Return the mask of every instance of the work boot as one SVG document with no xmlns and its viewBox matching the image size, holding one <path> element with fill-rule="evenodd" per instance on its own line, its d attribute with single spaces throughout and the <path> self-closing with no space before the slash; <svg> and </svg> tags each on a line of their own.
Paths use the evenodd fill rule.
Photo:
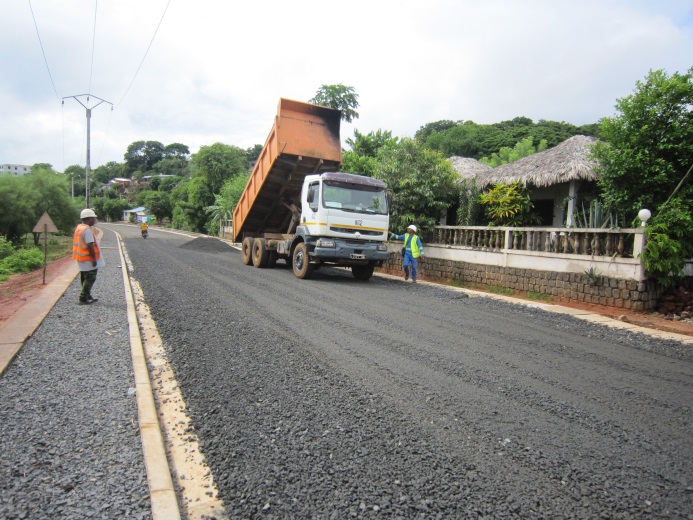
<svg viewBox="0 0 693 520">
<path fill-rule="evenodd" d="M 405 278 L 404 278 L 406 282 L 409 278 L 409 274 L 407 273 L 405 273 Z"/>
</svg>

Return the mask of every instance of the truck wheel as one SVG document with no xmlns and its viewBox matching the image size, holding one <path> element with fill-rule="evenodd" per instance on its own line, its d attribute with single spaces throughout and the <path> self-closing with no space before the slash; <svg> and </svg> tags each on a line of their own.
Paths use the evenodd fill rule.
<svg viewBox="0 0 693 520">
<path fill-rule="evenodd" d="M 352 275 L 356 280 L 365 281 L 369 280 L 372 276 L 374 271 L 374 264 L 369 264 L 367 265 L 358 265 L 352 266 Z"/>
<path fill-rule="evenodd" d="M 310 278 L 314 267 L 309 262 L 309 257 L 307 248 L 305 243 L 301 243 L 296 246 L 293 255 L 293 271 L 296 277 L 300 279 L 306 279 Z"/>
<path fill-rule="evenodd" d="M 251 265 L 252 261 L 252 252 L 254 239 L 250 237 L 245 237 L 242 242 L 242 263 L 245 265 Z"/>
<path fill-rule="evenodd" d="M 253 242 L 252 253 L 252 262 L 254 267 L 258 268 L 262 268 L 267 267 L 268 262 L 269 258 L 269 252 L 266 247 L 264 239 L 260 238 L 256 238 Z"/>
</svg>

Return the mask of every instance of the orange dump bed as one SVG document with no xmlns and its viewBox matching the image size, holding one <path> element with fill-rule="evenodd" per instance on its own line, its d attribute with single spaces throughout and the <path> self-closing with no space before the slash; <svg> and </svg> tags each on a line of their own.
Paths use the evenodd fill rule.
<svg viewBox="0 0 693 520">
<path fill-rule="evenodd" d="M 301 186 L 306 175 L 338 170 L 341 163 L 341 143 L 339 134 L 341 115 L 340 111 L 316 105 L 281 98 L 274 124 L 243 193 L 233 213 L 233 235 L 235 243 L 247 236 L 256 236 L 266 233 L 288 233 L 292 215 L 289 205 L 300 207 Z"/>
</svg>

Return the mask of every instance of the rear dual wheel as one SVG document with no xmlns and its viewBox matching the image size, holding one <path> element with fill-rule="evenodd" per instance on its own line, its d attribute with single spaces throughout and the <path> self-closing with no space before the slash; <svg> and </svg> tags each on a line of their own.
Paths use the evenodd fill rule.
<svg viewBox="0 0 693 520">
<path fill-rule="evenodd" d="M 243 239 L 241 252 L 242 256 L 242 263 L 245 265 L 252 265 L 252 254 L 254 238 L 247 237 Z"/>
<path fill-rule="evenodd" d="M 267 250 L 265 240 L 261 238 L 257 238 L 253 240 L 252 253 L 252 263 L 254 267 L 261 268 L 267 267 L 269 262 L 269 251 Z"/>
</svg>

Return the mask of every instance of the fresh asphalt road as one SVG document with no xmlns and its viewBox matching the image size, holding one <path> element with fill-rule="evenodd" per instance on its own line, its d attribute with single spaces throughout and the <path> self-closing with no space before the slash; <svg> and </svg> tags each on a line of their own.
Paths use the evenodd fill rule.
<svg viewBox="0 0 693 520">
<path fill-rule="evenodd" d="M 320 269 L 311 280 L 297 280 L 281 260 L 273 270 L 243 266 L 238 251 L 215 239 L 185 236 L 152 230 L 149 240 L 141 240 L 133 227 L 119 227 L 137 280 L 142 288 L 180 386 L 202 448 L 230 517 L 399 518 L 693 518 L 693 448 L 691 421 L 693 390 L 693 355 L 690 346 L 586 322 L 567 316 L 481 297 L 466 298 L 459 290 L 377 276 L 367 283 L 355 281 L 347 270 Z"/>
</svg>

